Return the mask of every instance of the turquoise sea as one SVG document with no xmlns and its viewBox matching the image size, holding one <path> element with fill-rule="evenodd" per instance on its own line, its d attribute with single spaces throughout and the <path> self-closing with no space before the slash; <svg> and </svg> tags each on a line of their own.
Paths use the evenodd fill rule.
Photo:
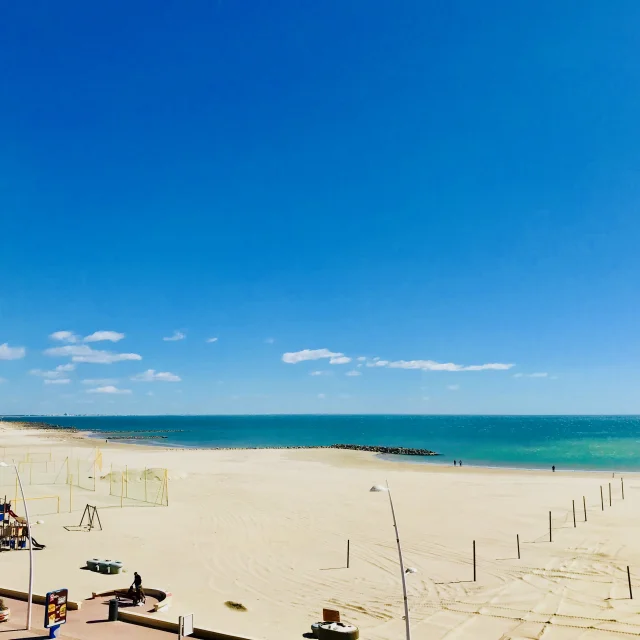
<svg viewBox="0 0 640 640">
<path fill-rule="evenodd" d="M 128 431 L 144 435 L 167 430 L 166 438 L 131 440 L 140 444 L 186 447 L 262 447 L 327 445 L 337 443 L 397 446 L 432 449 L 443 455 L 436 458 L 424 459 L 409 458 L 409 462 L 450 463 L 455 458 L 472 465 L 537 468 L 582 469 L 640 470 L 640 416 L 470 416 L 328 415 L 246 416 L 173 416 L 48 417 L 8 418 L 4 419 L 39 421 L 91 431 L 99 438 L 103 434 L 126 436 Z"/>
</svg>

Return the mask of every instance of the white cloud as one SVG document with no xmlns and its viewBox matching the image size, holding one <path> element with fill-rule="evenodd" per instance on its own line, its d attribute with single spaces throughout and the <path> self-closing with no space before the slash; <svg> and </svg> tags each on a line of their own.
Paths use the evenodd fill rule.
<svg viewBox="0 0 640 640">
<path fill-rule="evenodd" d="M 153 369 L 148 369 L 148 370 L 140 374 L 131 377 L 131 380 L 135 381 L 150 382 L 156 381 L 173 382 L 180 382 L 181 378 L 173 373 L 167 372 L 157 372 Z"/>
<path fill-rule="evenodd" d="M 101 386 L 108 385 L 113 385 L 117 383 L 119 379 L 107 378 L 105 379 L 86 379 L 82 380 L 82 384 L 89 385 L 97 385 Z"/>
<path fill-rule="evenodd" d="M 367 362 L 366 366 L 369 367 L 384 367 L 389 366 L 390 362 L 386 360 L 382 360 L 376 357 L 373 361 Z"/>
<path fill-rule="evenodd" d="M 317 397 L 320 399 L 323 399 L 327 396 L 323 393 L 319 393 L 318 395 L 317 393 Z"/>
<path fill-rule="evenodd" d="M 525 377 L 530 378 L 545 378 L 549 376 L 550 375 L 546 372 L 535 372 L 537 373 L 526 374 L 520 373 L 514 374 L 513 378 L 521 378 Z"/>
<path fill-rule="evenodd" d="M 0 360 L 13 360 L 20 359 L 24 357 L 26 353 L 26 349 L 23 347 L 9 347 L 8 343 L 0 344 Z"/>
<path fill-rule="evenodd" d="M 478 365 L 462 365 L 451 363 L 440 363 L 429 360 L 412 360 L 410 361 L 400 360 L 388 362 L 385 366 L 392 368 L 438 371 L 449 371 L 453 372 L 462 371 L 502 370 L 507 370 L 513 368 L 514 364 L 493 363 Z"/>
<path fill-rule="evenodd" d="M 214 343 L 218 341 L 218 337 L 211 337 L 213 338 L 208 338 L 206 341 L 206 343 Z"/>
<path fill-rule="evenodd" d="M 58 365 L 55 369 L 55 371 L 60 372 L 67 372 L 75 370 L 76 366 L 75 364 L 70 363 L 68 364 L 62 365 Z"/>
<path fill-rule="evenodd" d="M 365 362 L 367 358 L 363 356 L 359 356 L 361 357 L 357 357 L 357 361 L 360 362 Z"/>
<path fill-rule="evenodd" d="M 350 363 L 352 359 L 351 358 L 346 356 L 340 355 L 341 356 L 332 357 L 329 362 L 329 364 L 334 365 L 345 364 Z"/>
<path fill-rule="evenodd" d="M 297 352 L 287 352 L 282 355 L 282 361 L 286 363 L 293 364 L 305 361 L 322 359 L 327 358 L 333 359 L 343 357 L 344 353 L 332 352 L 327 349 L 317 349 L 313 350 L 305 349 Z"/>
<path fill-rule="evenodd" d="M 139 354 L 131 353 L 117 353 L 100 350 L 95 350 L 87 345 L 67 345 L 65 346 L 52 348 L 45 350 L 44 354 L 49 356 L 58 357 L 71 357 L 72 361 L 77 363 L 81 362 L 86 363 L 111 364 L 115 362 L 133 360 L 141 360 L 142 358 Z"/>
<path fill-rule="evenodd" d="M 87 393 L 94 393 L 115 394 L 132 394 L 131 390 L 127 389 L 119 389 L 111 385 L 107 385 L 109 386 L 104 386 L 92 389 L 87 390 Z"/>
<path fill-rule="evenodd" d="M 263 341 L 267 344 L 273 344 L 275 343 L 275 339 L 271 337 L 264 340 L 266 341 Z"/>
<path fill-rule="evenodd" d="M 68 384 L 72 381 L 69 379 L 45 379 L 43 384 Z"/>
<path fill-rule="evenodd" d="M 354 370 L 353 370 L 346 372 L 345 376 L 346 375 L 352 377 L 360 376 L 362 375 L 360 371 Z"/>
<path fill-rule="evenodd" d="M 50 379 L 60 378 L 63 377 L 63 373 L 56 371 L 46 371 L 38 369 L 33 369 L 28 372 L 32 375 Z"/>
<path fill-rule="evenodd" d="M 186 336 L 183 332 L 175 330 L 172 336 L 167 337 L 163 337 L 163 341 L 178 341 L 182 340 L 186 338 Z"/>
<path fill-rule="evenodd" d="M 49 335 L 49 338 L 53 340 L 71 343 L 75 343 L 79 340 L 79 336 L 70 331 L 58 331 Z"/>
<path fill-rule="evenodd" d="M 90 335 L 84 338 L 84 342 L 91 342 L 106 341 L 117 342 L 121 340 L 125 337 L 125 334 L 112 331 L 106 331 L 97 331 Z"/>
<path fill-rule="evenodd" d="M 330 372 L 326 371 L 323 371 L 317 370 L 315 371 L 311 371 L 309 375 L 314 376 L 321 376 L 330 375 Z"/>
<path fill-rule="evenodd" d="M 453 385 L 448 385 L 447 388 L 448 390 L 453 391 L 457 391 L 460 389 L 460 385 L 455 384 Z"/>
</svg>

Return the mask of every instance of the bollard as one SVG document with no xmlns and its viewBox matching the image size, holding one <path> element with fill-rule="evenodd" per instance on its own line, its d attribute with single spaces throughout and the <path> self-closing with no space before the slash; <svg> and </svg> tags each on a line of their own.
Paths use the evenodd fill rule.
<svg viewBox="0 0 640 640">
<path fill-rule="evenodd" d="M 112 598 L 114 599 L 109 600 L 108 619 L 109 622 L 113 622 L 118 620 L 118 607 L 119 603 L 117 598 Z"/>
<path fill-rule="evenodd" d="M 474 539 L 473 544 L 473 577 L 474 583 L 476 580 L 476 542 Z"/>
</svg>

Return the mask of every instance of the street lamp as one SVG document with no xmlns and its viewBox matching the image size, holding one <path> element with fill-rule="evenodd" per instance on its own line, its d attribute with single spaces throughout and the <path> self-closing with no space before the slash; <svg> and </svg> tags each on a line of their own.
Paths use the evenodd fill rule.
<svg viewBox="0 0 640 640">
<path fill-rule="evenodd" d="M 389 497 L 389 501 L 393 520 L 393 524 L 395 531 L 399 560 L 402 584 L 405 616 L 406 634 L 406 640 L 411 640 L 410 623 L 406 585 L 404 564 L 403 559 L 397 524 L 394 508 L 392 500 L 391 491 L 387 482 L 387 486 L 379 485 L 375 485 L 369 490 L 372 492 L 387 492 Z M 408 568 L 406 572 L 414 573 L 416 569 Z"/>
<path fill-rule="evenodd" d="M 33 545 L 27 504 L 17 466 L 14 464 L 8 464 L 4 461 L 0 461 L 0 467 L 13 467 L 15 471 L 21 494 L 23 500 L 29 545 L 29 580 L 28 593 L 26 630 L 29 631 L 31 628 L 31 613 L 33 594 Z"/>
</svg>

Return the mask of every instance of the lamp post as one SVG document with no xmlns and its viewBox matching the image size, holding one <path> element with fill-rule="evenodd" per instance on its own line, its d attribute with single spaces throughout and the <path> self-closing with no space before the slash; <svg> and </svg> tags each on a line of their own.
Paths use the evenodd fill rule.
<svg viewBox="0 0 640 640">
<path fill-rule="evenodd" d="M 375 485 L 369 490 L 372 492 L 387 492 L 388 494 L 391 511 L 396 538 L 399 560 L 403 593 L 406 633 L 406 640 L 411 640 L 410 624 L 408 604 L 406 585 L 405 572 L 403 559 L 397 524 L 392 498 L 391 491 L 387 482 L 387 486 Z M 412 568 L 406 571 L 415 572 Z"/>
<path fill-rule="evenodd" d="M 8 467 L 12 466 L 14 468 L 22 497 L 24 506 L 29 546 L 29 580 L 28 593 L 26 630 L 29 631 L 31 628 L 31 620 L 33 592 L 33 547 L 28 509 L 25 496 L 17 466 L 14 464 L 8 464 L 4 461 L 0 461 L 0 467 Z"/>
</svg>

